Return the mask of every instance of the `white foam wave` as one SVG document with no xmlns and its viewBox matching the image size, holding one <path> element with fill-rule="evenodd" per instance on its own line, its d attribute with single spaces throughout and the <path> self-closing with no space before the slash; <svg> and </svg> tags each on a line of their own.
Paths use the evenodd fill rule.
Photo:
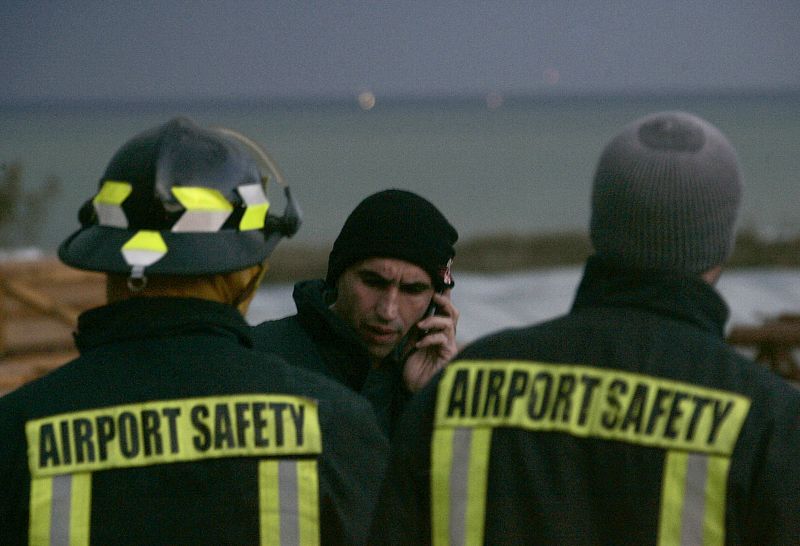
<svg viewBox="0 0 800 546">
<path fill-rule="evenodd" d="M 452 299 L 461 313 L 458 328 L 458 341 L 463 344 L 496 330 L 539 322 L 569 311 L 581 273 L 581 267 L 567 267 L 505 274 L 483 275 L 462 273 L 457 275 Z M 782 313 L 800 313 L 800 269 L 749 269 L 724 272 L 717 287 L 732 311 L 728 326 L 759 324 L 766 318 Z M 295 314 L 291 284 L 268 284 L 257 293 L 247 319 L 251 324 Z"/>
</svg>

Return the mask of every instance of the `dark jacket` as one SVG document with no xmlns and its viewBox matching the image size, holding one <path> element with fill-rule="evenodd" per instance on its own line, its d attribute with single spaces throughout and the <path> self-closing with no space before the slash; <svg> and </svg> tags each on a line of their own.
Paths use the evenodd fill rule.
<svg viewBox="0 0 800 546">
<path fill-rule="evenodd" d="M 272 521 L 281 520 L 283 534 L 299 532 L 286 517 L 304 500 L 311 505 L 299 528 L 314 532 L 316 509 L 323 543 L 348 544 L 363 542 L 388 447 L 365 401 L 328 379 L 290 366 L 280 359 L 253 351 L 249 326 L 233 307 L 197 299 L 171 298 L 137 298 L 88 311 L 80 317 L 76 343 L 82 355 L 48 375 L 0 398 L 0 544 L 28 544 L 30 505 L 40 503 L 30 528 L 46 537 L 67 531 L 71 514 L 85 514 L 91 544 L 258 544 L 260 530 L 275 530 Z M 73 497 L 59 495 L 72 489 Z"/>
<path fill-rule="evenodd" d="M 766 369 L 740 356 L 722 341 L 728 309 L 713 288 L 697 278 L 619 271 L 591 258 L 569 314 L 537 326 L 504 331 L 473 343 L 412 402 L 395 438 L 387 476 L 376 513 L 371 543 L 429 544 L 432 524 L 444 533 L 479 536 L 488 544 L 611 544 L 700 543 L 705 532 L 707 543 L 748 544 L 797 544 L 800 535 L 800 392 Z M 436 501 L 431 516 L 431 478 Z"/>
<path fill-rule="evenodd" d="M 367 349 L 351 328 L 330 310 L 324 281 L 320 280 L 298 282 L 294 287 L 293 296 L 297 309 L 296 315 L 262 323 L 254 327 L 253 334 L 256 349 L 279 355 L 292 364 L 330 377 L 360 394 L 370 402 L 380 425 L 386 435 L 390 436 L 410 396 L 403 383 L 402 374 L 403 365 L 397 351 L 386 357 L 379 367 L 373 369 Z"/>
</svg>

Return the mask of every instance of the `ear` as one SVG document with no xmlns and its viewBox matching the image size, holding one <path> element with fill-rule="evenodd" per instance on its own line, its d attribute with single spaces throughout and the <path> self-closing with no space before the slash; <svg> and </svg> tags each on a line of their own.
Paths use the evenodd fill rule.
<svg viewBox="0 0 800 546">
<path fill-rule="evenodd" d="M 721 275 L 722 269 L 722 265 L 717 265 L 713 267 L 700 274 L 700 277 L 707 283 L 712 286 L 716 284 Z"/>
<path fill-rule="evenodd" d="M 235 307 L 239 310 L 242 315 L 246 316 L 249 306 L 259 287 L 269 267 L 269 261 L 265 260 L 263 262 L 237 273 L 243 275 L 242 282 L 243 286 L 238 294 L 231 303 Z"/>
</svg>

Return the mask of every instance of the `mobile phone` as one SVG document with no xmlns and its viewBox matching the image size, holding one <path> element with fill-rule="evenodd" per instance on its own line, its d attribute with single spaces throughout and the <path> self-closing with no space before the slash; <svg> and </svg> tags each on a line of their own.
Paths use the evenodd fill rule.
<svg viewBox="0 0 800 546">
<path fill-rule="evenodd" d="M 443 268 L 440 268 L 438 272 L 444 286 L 440 289 L 435 290 L 435 294 L 442 295 L 447 288 L 451 288 L 453 285 L 451 274 L 452 259 L 451 257 Z M 432 298 L 421 320 L 428 318 L 436 314 L 438 307 Z M 426 330 L 421 332 L 421 337 L 423 337 L 430 332 Z"/>
<path fill-rule="evenodd" d="M 425 312 L 421 320 L 428 318 L 436 314 L 438 307 L 432 298 L 430 303 Z M 429 330 L 422 330 L 420 333 L 420 337 L 425 337 L 429 332 Z M 444 290 L 437 290 L 435 294 L 443 294 Z"/>
<path fill-rule="evenodd" d="M 423 316 L 423 319 L 428 318 L 434 315 L 435 315 L 436 311 L 437 311 L 438 307 L 436 304 L 432 299 L 430 303 Z"/>
</svg>

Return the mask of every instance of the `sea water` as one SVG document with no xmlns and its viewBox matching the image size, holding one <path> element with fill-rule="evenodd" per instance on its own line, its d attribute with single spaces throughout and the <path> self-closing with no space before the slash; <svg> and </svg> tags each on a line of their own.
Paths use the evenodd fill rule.
<svg viewBox="0 0 800 546">
<path fill-rule="evenodd" d="M 541 322 L 566 313 L 571 307 L 582 273 L 582 267 L 570 266 L 497 274 L 460 273 L 451 295 L 454 304 L 460 313 L 457 329 L 457 341 L 463 345 L 485 335 L 502 329 L 521 327 Z M 800 269 L 751 268 L 739 270 L 724 271 L 716 288 L 727 304 L 730 312 L 727 328 L 759 325 L 768 319 L 784 313 L 800 314 Z M 247 319 L 254 324 L 295 314 L 296 308 L 292 298 L 292 285 L 288 283 L 273 283 L 267 282 L 252 303 Z"/>
<path fill-rule="evenodd" d="M 158 104 L 103 103 L 0 105 L 0 163 L 18 162 L 23 168 L 25 189 L 36 190 L 49 175 L 60 179 L 60 192 L 50 197 L 26 242 L 52 252 L 63 238 L 78 226 L 77 210 L 97 189 L 98 181 L 110 157 L 129 137 L 178 115 L 187 115 L 202 124 L 233 127 L 263 144 L 280 166 L 304 212 L 304 223 L 295 241 L 318 246 L 330 245 L 350 210 L 367 194 L 393 186 L 419 192 L 438 206 L 458 229 L 463 240 L 500 233 L 536 233 L 585 230 L 588 221 L 590 188 L 594 166 L 605 142 L 629 121 L 651 112 L 678 109 L 696 113 L 721 128 L 739 152 L 745 183 L 741 224 L 769 236 L 795 236 L 800 230 L 800 183 L 800 94 L 779 96 L 541 97 L 512 97 L 490 107 L 483 98 L 452 98 L 382 101 L 380 96 L 372 109 L 362 110 L 356 101 L 289 103 L 265 101 L 170 102 Z M 283 208 L 280 192 L 270 192 L 277 209 Z"/>
</svg>

